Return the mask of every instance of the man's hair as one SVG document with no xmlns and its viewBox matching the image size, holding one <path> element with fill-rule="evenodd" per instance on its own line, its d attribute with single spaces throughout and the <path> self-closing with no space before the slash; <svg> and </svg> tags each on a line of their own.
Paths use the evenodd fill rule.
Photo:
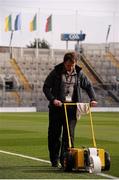
<svg viewBox="0 0 119 180">
<path fill-rule="evenodd" d="M 69 52 L 65 54 L 64 57 L 63 61 L 65 62 L 69 61 L 74 63 L 75 62 L 77 61 L 77 53 L 75 52 Z"/>
</svg>

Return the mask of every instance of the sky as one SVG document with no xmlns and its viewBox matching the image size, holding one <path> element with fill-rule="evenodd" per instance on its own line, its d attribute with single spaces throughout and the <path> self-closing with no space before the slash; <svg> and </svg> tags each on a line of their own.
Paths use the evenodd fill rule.
<svg viewBox="0 0 119 180">
<path fill-rule="evenodd" d="M 72 33 L 70 34 L 80 33 L 81 29 L 86 35 L 85 41 L 81 43 L 105 43 L 106 35 L 109 24 L 111 27 L 109 37 L 109 42 L 119 42 L 119 0 L 0 0 L 0 45 L 4 46 L 8 46 L 10 41 L 11 32 L 4 32 L 4 25 L 5 17 L 12 13 L 13 21 L 18 13 L 21 13 L 22 19 L 22 30 L 14 32 L 12 42 L 12 46 L 25 47 L 31 43 L 35 38 L 46 39 L 51 46 L 51 48 L 62 49 L 66 48 L 66 42 L 61 40 L 61 33 Z M 38 22 L 37 31 L 31 32 L 29 30 L 29 23 L 33 17 L 36 12 L 38 16 Z M 45 33 L 45 26 L 47 17 L 52 14 L 52 31 Z M 68 48 L 74 48 L 76 41 L 68 41 Z"/>
</svg>

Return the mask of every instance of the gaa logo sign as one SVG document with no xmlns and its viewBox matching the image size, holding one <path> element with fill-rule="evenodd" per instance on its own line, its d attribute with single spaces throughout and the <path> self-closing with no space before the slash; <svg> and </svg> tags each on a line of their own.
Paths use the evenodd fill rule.
<svg viewBox="0 0 119 180">
<path fill-rule="evenodd" d="M 81 41 L 85 40 L 85 34 L 81 33 L 79 34 L 61 34 L 61 40 L 66 41 Z"/>
<path fill-rule="evenodd" d="M 79 40 L 79 35 L 81 34 L 69 34 L 69 40 Z"/>
</svg>

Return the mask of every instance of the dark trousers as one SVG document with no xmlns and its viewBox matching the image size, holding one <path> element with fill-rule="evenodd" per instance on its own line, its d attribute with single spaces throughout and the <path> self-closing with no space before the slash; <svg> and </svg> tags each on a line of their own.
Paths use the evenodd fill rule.
<svg viewBox="0 0 119 180">
<path fill-rule="evenodd" d="M 69 146 L 68 136 L 66 123 L 66 119 L 64 111 L 64 107 L 51 107 L 49 110 L 49 120 L 48 137 L 48 145 L 50 160 L 52 162 L 57 161 L 60 157 L 60 161 L 62 164 L 63 159 L 63 155 L 66 150 L 67 152 L 67 149 Z M 76 124 L 76 107 L 74 106 L 68 106 L 67 108 L 68 120 L 70 135 L 72 148 L 74 145 L 74 132 Z"/>
</svg>

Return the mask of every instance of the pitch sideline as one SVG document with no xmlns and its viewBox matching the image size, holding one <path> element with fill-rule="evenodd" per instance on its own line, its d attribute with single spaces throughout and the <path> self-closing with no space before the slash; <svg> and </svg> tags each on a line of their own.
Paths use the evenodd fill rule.
<svg viewBox="0 0 119 180">
<path fill-rule="evenodd" d="M 40 158 L 36 158 L 34 157 L 21 154 L 9 152 L 7 151 L 0 150 L 0 153 L 11 155 L 20 157 L 33 160 L 42 162 L 50 164 L 50 161 L 41 159 Z M 96 174 L 99 175 L 103 177 L 106 177 L 110 179 L 119 179 L 118 177 L 115 177 L 107 174 L 101 173 Z"/>
</svg>

